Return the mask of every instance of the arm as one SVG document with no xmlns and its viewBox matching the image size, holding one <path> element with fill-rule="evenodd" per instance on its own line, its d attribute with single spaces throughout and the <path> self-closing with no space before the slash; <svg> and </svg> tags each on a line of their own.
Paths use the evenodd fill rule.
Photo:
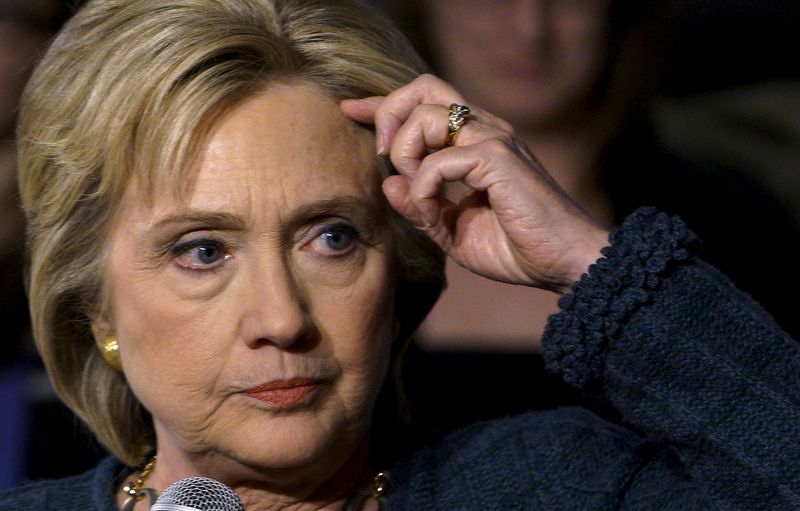
<svg viewBox="0 0 800 511">
<path fill-rule="evenodd" d="M 386 179 L 383 188 L 388 201 L 402 215 L 423 230 L 458 263 L 487 278 L 562 292 L 562 312 L 553 317 L 546 333 L 546 356 L 568 382 L 606 397 L 639 434 L 667 446 L 680 459 L 655 458 L 634 470 L 623 492 L 630 510 L 646 492 L 674 490 L 721 502 L 721 508 L 780 508 L 798 501 L 800 418 L 800 355 L 796 344 L 778 330 L 765 312 L 740 293 L 719 273 L 693 258 L 694 238 L 680 221 L 650 212 L 639 212 L 611 235 L 611 246 L 606 248 L 608 237 L 551 179 L 539 163 L 515 138 L 509 125 L 476 107 L 453 147 L 446 145 L 448 103 L 465 101 L 456 91 L 434 77 L 422 77 L 386 97 L 344 102 L 341 109 L 354 120 L 375 123 L 379 149 L 389 156 L 399 174 Z M 467 194 L 451 196 L 447 188 L 456 182 Z"/>
<path fill-rule="evenodd" d="M 697 241 L 680 220 L 649 210 L 639 210 L 611 235 L 611 246 L 603 250 L 603 256 L 560 302 L 561 312 L 552 317 L 543 338 L 546 359 L 568 382 L 588 392 L 598 392 L 622 412 L 624 420 L 645 436 L 670 445 L 695 483 L 725 509 L 788 509 L 800 504 L 800 346 L 779 329 L 759 306 L 735 288 L 723 275 L 692 257 Z M 628 490 L 633 502 L 645 490 L 635 477 Z"/>
</svg>

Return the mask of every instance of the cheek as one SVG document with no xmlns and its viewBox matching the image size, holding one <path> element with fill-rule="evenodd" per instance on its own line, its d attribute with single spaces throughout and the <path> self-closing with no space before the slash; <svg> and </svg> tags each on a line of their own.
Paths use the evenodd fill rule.
<svg viewBox="0 0 800 511">
<path fill-rule="evenodd" d="M 558 60 L 564 68 L 569 69 L 573 76 L 589 81 L 598 74 L 605 64 L 608 42 L 606 12 L 592 10 L 587 12 L 566 16 L 559 20 L 556 31 L 560 56 Z"/>
<path fill-rule="evenodd" d="M 225 311 L 212 307 L 210 303 L 178 300 L 155 281 L 144 280 L 136 282 L 128 280 L 125 286 L 117 286 L 117 291 L 112 292 L 112 308 L 115 312 L 115 326 L 120 345 L 124 369 L 133 390 L 147 406 L 166 388 L 174 389 L 182 399 L 208 393 L 224 363 L 229 346 L 220 339 L 230 339 L 230 333 L 225 331 Z"/>
<path fill-rule="evenodd" d="M 365 271 L 358 284 L 349 288 L 330 293 L 317 293 L 312 308 L 314 320 L 324 339 L 328 339 L 335 356 L 344 371 L 371 377 L 382 375 L 387 364 L 391 343 L 391 319 L 394 302 L 394 279 L 390 277 L 389 270 L 385 264 L 371 271 Z"/>
<path fill-rule="evenodd" d="M 494 53 L 494 45 L 499 44 L 496 32 L 501 31 L 502 23 L 495 23 L 492 13 L 484 13 L 470 12 L 465 15 L 453 15 L 465 9 L 457 2 L 436 0 L 429 2 L 425 9 L 429 13 L 425 18 L 426 25 L 425 29 L 432 43 L 432 47 L 438 58 L 440 67 L 466 66 L 468 62 L 472 61 L 480 64 L 491 58 Z M 446 73 L 449 77 L 459 69 L 448 69 Z"/>
</svg>

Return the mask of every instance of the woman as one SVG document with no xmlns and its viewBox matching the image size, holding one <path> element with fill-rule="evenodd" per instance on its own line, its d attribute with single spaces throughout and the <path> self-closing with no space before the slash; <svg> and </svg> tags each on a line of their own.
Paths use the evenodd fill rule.
<svg viewBox="0 0 800 511">
<path fill-rule="evenodd" d="M 640 508 L 664 502 L 685 508 L 796 504 L 797 433 L 798 347 L 722 277 L 690 257 L 694 239 L 680 221 L 643 210 L 615 232 L 597 265 L 609 234 L 590 220 L 552 181 L 503 121 L 474 106 L 468 114 L 457 91 L 429 75 L 415 78 L 421 67 L 395 31 L 365 6 L 349 2 L 250 0 L 104 0 L 89 3 L 58 36 L 26 89 L 20 127 L 20 185 L 30 227 L 30 299 L 35 335 L 57 391 L 114 454 L 94 471 L 73 479 L 33 484 L 2 496 L 4 509 L 145 509 L 136 496 L 191 475 L 206 475 L 234 488 L 247 509 L 339 509 L 368 495 L 363 509 Z M 401 445 L 409 438 L 392 426 L 389 369 L 442 286 L 442 255 L 437 246 L 480 275 L 566 294 L 544 342 L 554 367 L 571 383 L 609 398 L 634 426 L 623 430 L 578 409 L 524 416 L 474 427 L 426 445 Z M 399 172 L 387 178 L 387 167 L 378 150 Z"/>
</svg>

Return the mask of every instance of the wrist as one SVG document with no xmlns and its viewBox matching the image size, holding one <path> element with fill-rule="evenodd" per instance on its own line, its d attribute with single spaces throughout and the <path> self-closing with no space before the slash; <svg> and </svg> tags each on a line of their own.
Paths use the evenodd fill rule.
<svg viewBox="0 0 800 511">
<path fill-rule="evenodd" d="M 579 388 L 587 389 L 595 382 L 602 380 L 606 353 L 611 343 L 620 336 L 630 318 L 642 307 L 650 303 L 674 268 L 690 262 L 699 244 L 698 239 L 679 218 L 656 212 L 654 208 L 639 208 L 609 235 L 609 244 L 602 249 L 602 255 L 559 301 L 559 312 L 550 317 L 543 336 L 544 354 L 550 368 L 561 374 L 567 382 Z"/>
<path fill-rule="evenodd" d="M 555 290 L 558 294 L 563 295 L 570 291 L 574 283 L 578 281 L 582 276 L 588 272 L 590 266 L 597 262 L 603 256 L 602 252 L 603 248 L 609 246 L 609 231 L 603 229 L 595 226 L 592 226 L 583 232 L 578 234 L 565 260 L 569 261 L 564 273 L 564 277 Z"/>
</svg>

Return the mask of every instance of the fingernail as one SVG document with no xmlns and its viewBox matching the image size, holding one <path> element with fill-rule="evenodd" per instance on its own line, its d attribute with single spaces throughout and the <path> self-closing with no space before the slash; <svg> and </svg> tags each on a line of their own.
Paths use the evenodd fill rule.
<svg viewBox="0 0 800 511">
<path fill-rule="evenodd" d="M 435 215 L 431 214 L 431 212 L 427 211 L 420 211 L 420 215 L 421 219 L 424 223 L 421 228 L 425 230 L 429 229 L 435 225 L 439 218 L 434 218 Z"/>
<path fill-rule="evenodd" d="M 378 132 L 376 138 L 376 146 L 378 155 L 387 155 L 387 146 L 385 136 L 382 132 Z"/>
<path fill-rule="evenodd" d="M 413 222 L 413 224 L 415 228 L 423 231 L 428 230 L 434 225 L 432 224 L 423 218 L 419 220 L 421 221 Z"/>
</svg>

